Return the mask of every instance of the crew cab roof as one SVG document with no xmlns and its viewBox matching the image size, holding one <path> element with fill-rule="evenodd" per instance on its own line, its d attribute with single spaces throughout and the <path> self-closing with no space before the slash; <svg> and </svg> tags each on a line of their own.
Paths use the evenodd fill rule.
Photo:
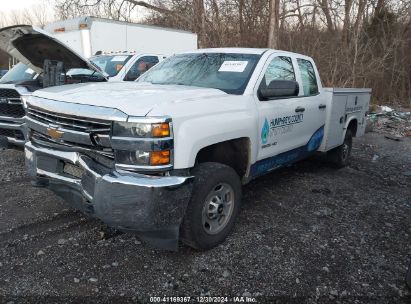
<svg viewBox="0 0 411 304">
<path fill-rule="evenodd" d="M 184 53 L 184 54 L 191 53 L 230 53 L 249 54 L 253 54 L 260 55 L 264 53 L 266 51 L 271 49 L 263 48 L 240 48 L 234 47 L 232 48 L 211 48 L 201 49 L 185 52 Z"/>
<path fill-rule="evenodd" d="M 272 52 L 270 53 L 280 52 L 283 54 L 288 54 L 294 56 L 296 56 L 302 58 L 307 58 L 311 59 L 311 58 L 305 55 L 300 54 L 287 51 L 273 49 L 267 48 L 244 48 L 234 47 L 230 48 L 208 48 L 195 50 L 182 53 L 185 54 L 206 53 L 224 53 L 245 54 L 252 54 L 261 55 L 266 52 Z"/>
</svg>

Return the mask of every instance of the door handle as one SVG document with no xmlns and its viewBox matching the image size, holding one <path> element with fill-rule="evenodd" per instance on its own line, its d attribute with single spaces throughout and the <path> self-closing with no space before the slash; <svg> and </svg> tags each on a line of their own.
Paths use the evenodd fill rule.
<svg viewBox="0 0 411 304">
<path fill-rule="evenodd" d="M 317 107 L 320 109 L 325 109 L 326 107 L 326 105 L 325 104 L 321 104 Z"/>
<path fill-rule="evenodd" d="M 305 108 L 300 106 L 299 106 L 295 109 L 295 112 L 298 112 L 296 113 L 300 112 L 304 112 L 305 110 Z"/>
</svg>

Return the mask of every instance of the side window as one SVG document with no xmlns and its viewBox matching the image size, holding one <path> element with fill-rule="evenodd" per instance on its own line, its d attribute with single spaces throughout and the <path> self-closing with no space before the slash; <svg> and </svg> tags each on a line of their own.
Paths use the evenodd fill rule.
<svg viewBox="0 0 411 304">
<path fill-rule="evenodd" d="M 126 81 L 133 81 L 135 80 L 141 75 L 152 67 L 159 62 L 158 57 L 156 56 L 144 56 L 140 58 L 139 58 L 130 69 L 126 75 L 124 79 Z"/>
<path fill-rule="evenodd" d="M 298 65 L 300 70 L 303 87 L 304 92 L 304 96 L 307 96 L 314 95 L 318 93 L 318 87 L 314 69 L 310 61 L 302 59 L 297 59 Z"/>
<path fill-rule="evenodd" d="M 295 76 L 291 58 L 283 56 L 279 56 L 274 58 L 270 63 L 265 73 L 261 86 L 268 86 L 272 80 L 295 80 Z"/>
</svg>

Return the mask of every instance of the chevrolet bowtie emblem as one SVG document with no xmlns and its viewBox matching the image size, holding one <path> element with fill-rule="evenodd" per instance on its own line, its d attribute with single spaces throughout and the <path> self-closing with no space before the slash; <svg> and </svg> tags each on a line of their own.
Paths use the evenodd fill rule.
<svg viewBox="0 0 411 304">
<path fill-rule="evenodd" d="M 51 138 L 56 139 L 60 139 L 64 133 L 65 132 L 60 131 L 56 128 L 52 127 L 48 127 L 47 129 L 47 133 Z"/>
</svg>

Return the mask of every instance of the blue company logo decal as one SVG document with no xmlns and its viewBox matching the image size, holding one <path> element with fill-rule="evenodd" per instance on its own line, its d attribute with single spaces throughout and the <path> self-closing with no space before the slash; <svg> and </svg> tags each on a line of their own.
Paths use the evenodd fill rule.
<svg viewBox="0 0 411 304">
<path fill-rule="evenodd" d="M 266 117 L 261 131 L 261 138 L 262 144 L 266 144 L 267 143 L 270 127 L 267 119 Z"/>
<path fill-rule="evenodd" d="M 308 152 L 312 152 L 317 150 L 321 144 L 324 134 L 324 127 L 322 127 L 316 131 L 311 138 L 307 145 L 307 148 Z"/>
<path fill-rule="evenodd" d="M 250 170 L 250 174 L 253 178 L 264 174 L 275 169 L 282 167 L 300 160 L 315 152 L 319 147 L 322 141 L 324 134 L 324 126 L 321 126 L 312 136 L 307 144 L 298 148 L 279 154 L 275 156 L 260 160 L 252 165 Z"/>
</svg>

